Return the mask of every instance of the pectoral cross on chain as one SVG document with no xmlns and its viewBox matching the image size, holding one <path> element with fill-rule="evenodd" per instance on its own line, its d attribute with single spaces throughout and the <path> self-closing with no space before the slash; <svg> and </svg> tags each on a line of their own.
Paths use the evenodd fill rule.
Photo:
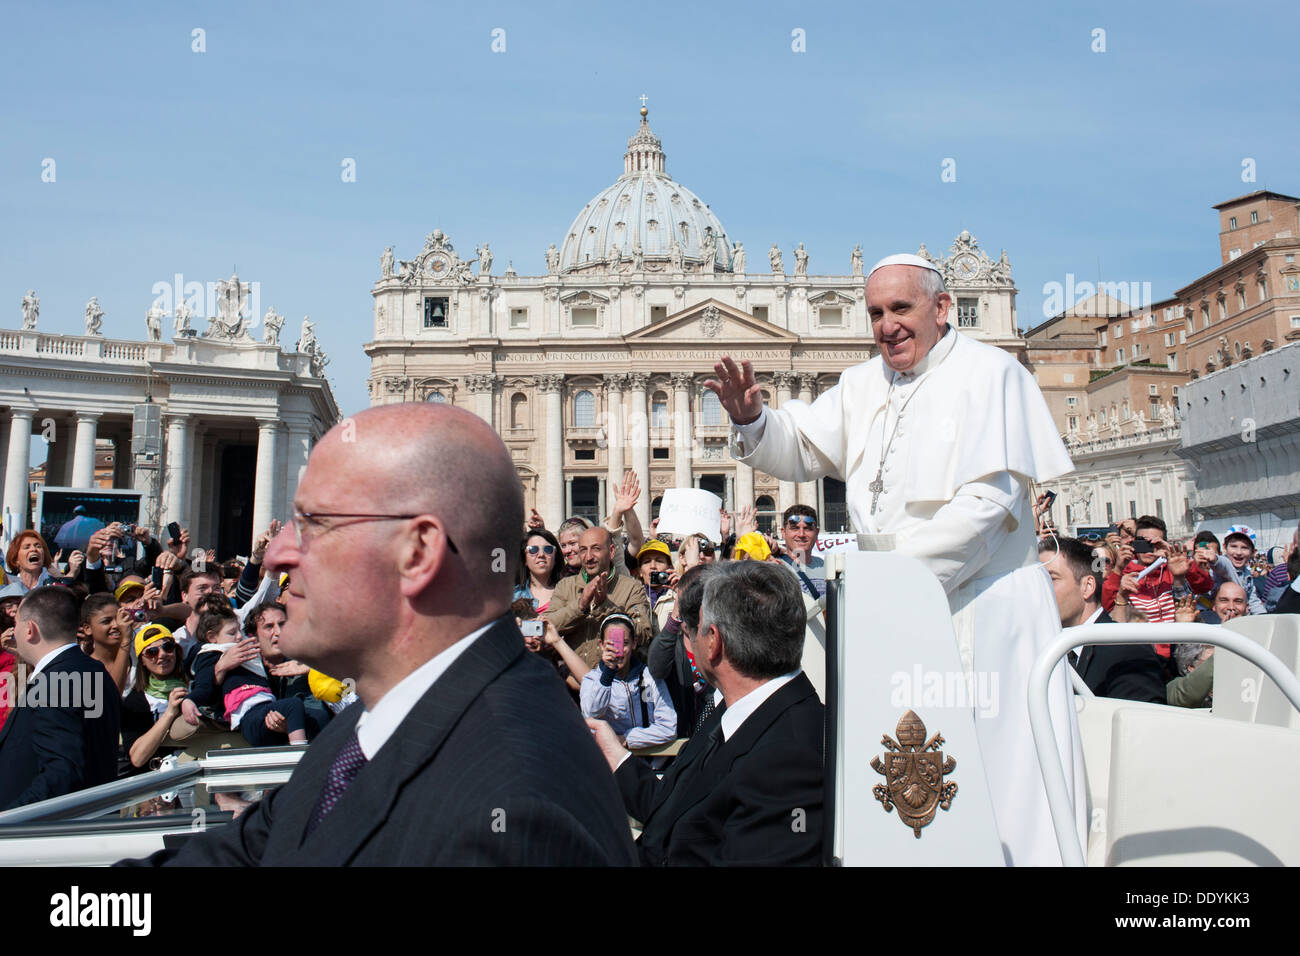
<svg viewBox="0 0 1300 956">
<path fill-rule="evenodd" d="M 872 492 L 871 514 L 876 514 L 879 497 L 884 488 L 882 480 L 883 468 L 878 471 L 874 480 L 869 483 L 868 488 Z"/>
</svg>

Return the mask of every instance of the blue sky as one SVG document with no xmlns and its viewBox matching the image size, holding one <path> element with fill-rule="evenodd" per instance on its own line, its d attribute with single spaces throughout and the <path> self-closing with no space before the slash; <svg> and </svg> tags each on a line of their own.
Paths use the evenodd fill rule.
<svg viewBox="0 0 1300 956">
<path fill-rule="evenodd" d="M 0 59 L 0 326 L 18 327 L 23 292 L 38 290 L 43 330 L 81 332 L 86 300 L 98 295 L 108 336 L 141 338 L 154 282 L 240 276 L 261 283 L 261 303 L 287 316 L 284 336 L 291 346 L 303 314 L 312 315 L 344 413 L 367 405 L 365 343 L 371 330 L 371 287 L 385 245 L 409 258 L 432 228 L 442 228 L 464 255 L 489 240 L 499 274 L 511 259 L 521 275 L 544 272 L 543 252 L 591 197 L 616 179 L 644 92 L 673 177 L 702 197 L 753 257 L 772 244 L 807 244 L 813 273 L 847 272 L 851 247 L 861 242 L 867 261 L 924 243 L 937 253 L 968 228 L 992 255 L 1009 250 L 1022 327 L 1042 320 L 1043 284 L 1067 279 L 1150 282 L 1157 300 L 1218 264 L 1216 203 L 1259 188 L 1300 191 L 1300 132 L 1293 109 L 1295 41 L 1287 6 L 1260 2 L 1243 15 L 1211 3 L 979 4 L 880 4 L 600 4 L 228 3 L 5 5 L 6 55 Z M 341 182 L 343 159 L 356 160 L 356 183 Z M 1242 182 L 1242 160 L 1255 160 L 1257 182 Z M 956 182 L 940 181 L 945 158 L 956 160 Z M 55 159 L 56 182 L 40 181 L 44 159 Z M 194 28 L 205 30 L 206 53 L 191 51 Z M 505 30 L 505 53 L 491 52 L 495 28 Z M 804 30 L 806 52 L 792 52 L 793 30 Z M 1092 52 L 1097 28 L 1105 30 L 1105 52 Z"/>
</svg>

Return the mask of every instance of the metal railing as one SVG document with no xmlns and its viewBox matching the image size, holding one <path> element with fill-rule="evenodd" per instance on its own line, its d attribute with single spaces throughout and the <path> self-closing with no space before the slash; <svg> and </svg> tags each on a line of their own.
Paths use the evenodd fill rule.
<svg viewBox="0 0 1300 956">
<path fill-rule="evenodd" d="M 1062 630 L 1060 637 L 1038 656 L 1030 672 L 1028 694 L 1030 725 L 1062 861 L 1067 866 L 1085 867 L 1085 848 L 1080 845 L 1075 828 L 1074 811 L 1062 761 L 1056 743 L 1048 702 L 1050 676 L 1060 659 L 1078 645 L 1150 644 L 1154 642 L 1175 644 L 1196 643 L 1218 646 L 1242 657 L 1261 669 L 1287 697 L 1293 706 L 1300 710 L 1300 680 L 1277 657 L 1250 638 L 1219 625 L 1193 624 L 1111 624 L 1085 625 Z"/>
</svg>

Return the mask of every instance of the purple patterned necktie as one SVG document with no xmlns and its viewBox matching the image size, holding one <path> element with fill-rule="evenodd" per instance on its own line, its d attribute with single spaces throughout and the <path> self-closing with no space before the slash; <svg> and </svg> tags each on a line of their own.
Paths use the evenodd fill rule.
<svg viewBox="0 0 1300 956">
<path fill-rule="evenodd" d="M 367 762 L 355 731 L 348 743 L 338 752 L 328 771 L 327 778 L 308 825 L 307 834 L 311 833 L 334 807 L 350 784 Z"/>
</svg>

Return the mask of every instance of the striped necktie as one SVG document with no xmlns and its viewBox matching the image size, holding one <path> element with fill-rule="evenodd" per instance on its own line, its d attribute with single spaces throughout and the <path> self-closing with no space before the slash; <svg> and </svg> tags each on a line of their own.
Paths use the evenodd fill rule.
<svg viewBox="0 0 1300 956">
<path fill-rule="evenodd" d="M 309 835 L 335 806 L 347 788 L 368 761 L 363 752 L 357 734 L 354 732 L 347 744 L 338 752 L 329 769 L 325 783 L 312 814 L 307 829 Z"/>
</svg>

